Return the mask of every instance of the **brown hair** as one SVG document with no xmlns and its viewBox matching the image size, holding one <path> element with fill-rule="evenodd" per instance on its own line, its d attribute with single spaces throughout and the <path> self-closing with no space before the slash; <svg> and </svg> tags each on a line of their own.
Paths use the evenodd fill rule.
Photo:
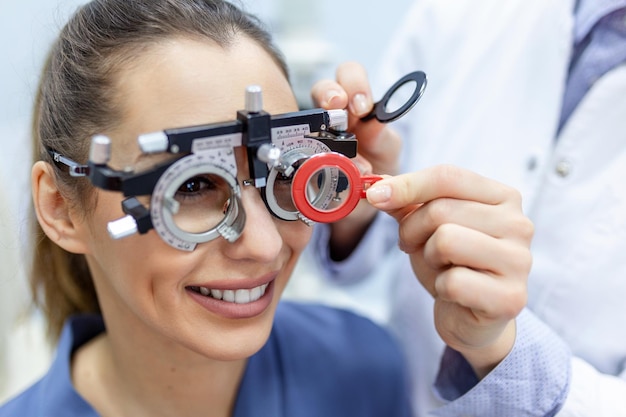
<svg viewBox="0 0 626 417">
<path fill-rule="evenodd" d="M 243 35 L 255 41 L 267 51 L 288 79 L 288 72 L 282 56 L 259 20 L 225 0 L 94 0 L 78 9 L 61 31 L 49 54 L 44 67 L 35 103 L 33 125 L 34 159 L 47 161 L 55 166 L 46 149 L 52 149 L 66 157 L 84 163 L 87 158 L 90 138 L 94 135 L 111 129 L 120 116 L 115 104 L 114 80 L 119 71 L 146 47 L 173 37 L 189 37 L 209 39 L 226 49 L 237 37 Z M 67 317 L 75 313 L 99 313 L 99 306 L 91 275 L 84 255 L 67 252 L 48 239 L 32 215 L 35 238 L 31 276 L 31 289 L 34 302 L 45 314 L 51 339 L 56 340 Z M 61 193 L 88 215 L 95 205 L 93 188 L 87 179 L 70 177 L 66 168 L 56 167 L 55 179 Z"/>
</svg>

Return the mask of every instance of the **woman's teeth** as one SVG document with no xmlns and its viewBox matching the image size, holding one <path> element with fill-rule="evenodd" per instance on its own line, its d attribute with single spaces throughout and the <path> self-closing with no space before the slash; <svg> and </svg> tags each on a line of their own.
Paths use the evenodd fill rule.
<svg viewBox="0 0 626 417">
<path fill-rule="evenodd" d="M 191 287 L 191 289 L 205 296 L 209 296 L 216 299 L 239 304 L 249 303 L 260 299 L 265 293 L 268 284 L 263 284 L 263 285 L 250 289 L 226 290 L 209 289 L 205 287 Z"/>
</svg>

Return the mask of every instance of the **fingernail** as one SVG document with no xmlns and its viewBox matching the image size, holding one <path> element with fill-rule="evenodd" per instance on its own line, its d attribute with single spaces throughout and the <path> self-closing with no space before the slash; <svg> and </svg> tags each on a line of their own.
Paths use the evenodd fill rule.
<svg viewBox="0 0 626 417">
<path fill-rule="evenodd" d="M 365 94 L 359 93 L 354 96 L 352 100 L 352 110 L 357 116 L 364 114 L 368 112 L 370 108 L 369 102 Z"/>
<path fill-rule="evenodd" d="M 372 204 L 378 204 L 386 202 L 390 200 L 392 191 L 390 185 L 380 184 L 373 184 L 366 192 L 368 201 Z"/>
<path fill-rule="evenodd" d="M 330 107 L 332 106 L 332 101 L 340 96 L 340 92 L 336 90 L 329 90 L 325 95 L 325 101 L 327 106 Z"/>
</svg>

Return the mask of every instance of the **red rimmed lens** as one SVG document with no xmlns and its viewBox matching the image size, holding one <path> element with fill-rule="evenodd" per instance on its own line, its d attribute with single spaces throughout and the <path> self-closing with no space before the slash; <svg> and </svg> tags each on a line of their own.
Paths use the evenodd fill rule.
<svg viewBox="0 0 626 417">
<path fill-rule="evenodd" d="M 329 223 L 337 221 L 345 217 L 352 212 L 358 203 L 365 195 L 365 191 L 368 186 L 382 178 L 378 176 L 361 176 L 359 170 L 351 160 L 342 154 L 331 152 L 312 155 L 302 164 L 294 175 L 292 187 L 293 199 L 295 206 L 302 215 L 313 221 L 321 223 Z"/>
</svg>

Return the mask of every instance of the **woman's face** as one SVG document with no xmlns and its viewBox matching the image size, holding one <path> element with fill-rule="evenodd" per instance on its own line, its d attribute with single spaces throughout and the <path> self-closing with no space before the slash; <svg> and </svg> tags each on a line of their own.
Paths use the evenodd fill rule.
<svg viewBox="0 0 626 417">
<path fill-rule="evenodd" d="M 179 352 L 193 351 L 207 357 L 226 360 L 245 358 L 257 351 L 268 337 L 277 303 L 300 254 L 310 237 L 310 228 L 300 222 L 287 222 L 276 219 L 267 211 L 257 189 L 246 185 L 242 189 L 242 200 L 247 219 L 242 235 L 234 244 L 220 238 L 200 244 L 191 253 L 178 250 L 165 243 L 154 231 L 113 241 L 106 231 L 107 223 L 124 216 L 120 205 L 122 193 L 97 190 L 97 207 L 82 231 L 88 244 L 87 258 L 94 277 L 109 336 L 120 339 L 133 337 L 121 343 L 159 344 L 160 355 L 167 349 Z M 171 40 L 149 49 L 119 74 L 115 90 L 123 115 L 120 125 L 110 132 L 102 132 L 112 137 L 112 156 L 110 164 L 116 168 L 148 166 L 159 158 L 139 160 L 140 152 L 136 143 L 137 135 L 169 128 L 233 120 L 237 111 L 244 108 L 245 87 L 252 84 L 260 85 L 263 91 L 264 109 L 273 114 L 297 110 L 297 105 L 287 80 L 267 53 L 252 41 L 241 37 L 237 43 L 225 50 L 208 41 L 181 39 Z M 249 177 L 244 151 L 237 149 L 239 183 Z M 215 298 L 207 292 L 224 298 Z"/>
</svg>

